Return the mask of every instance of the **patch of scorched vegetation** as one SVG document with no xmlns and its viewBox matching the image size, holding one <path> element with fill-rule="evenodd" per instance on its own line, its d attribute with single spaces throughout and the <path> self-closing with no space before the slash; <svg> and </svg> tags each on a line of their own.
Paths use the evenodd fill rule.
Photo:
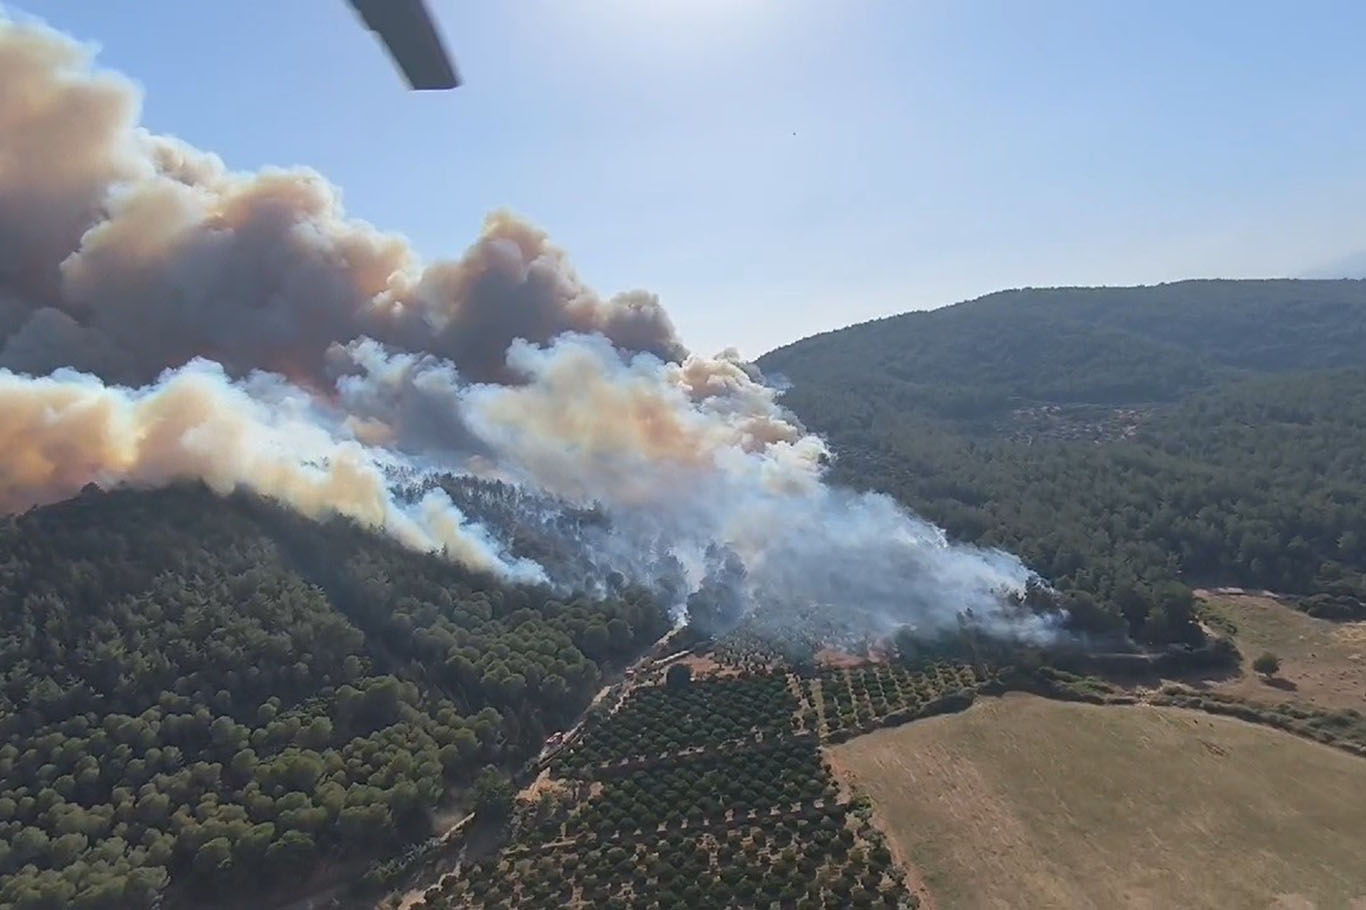
<svg viewBox="0 0 1366 910">
<path fill-rule="evenodd" d="M 877 639 L 880 626 L 869 617 L 861 617 L 846 610 L 836 611 L 820 604 L 762 604 L 716 640 L 710 654 L 719 664 L 758 671 L 786 664 L 795 666 L 811 663 L 820 649 L 836 649 L 854 655 L 865 655 Z"/>
</svg>

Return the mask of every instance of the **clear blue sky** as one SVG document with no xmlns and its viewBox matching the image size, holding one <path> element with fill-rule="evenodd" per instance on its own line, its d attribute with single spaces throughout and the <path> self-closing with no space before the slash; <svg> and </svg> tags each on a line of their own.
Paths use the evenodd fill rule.
<svg viewBox="0 0 1366 910">
<path fill-rule="evenodd" d="M 1366 249 L 1366 2 L 1024 2 L 795 0 L 605 0 L 601 2 L 430 2 L 467 83 L 452 93 L 408 94 L 387 56 L 342 0 L 22 0 L 6 4 L 102 47 L 100 60 L 145 86 L 145 125 L 219 152 L 233 167 L 310 164 L 342 186 L 351 213 L 407 235 L 428 258 L 459 251 L 472 239 L 486 210 L 506 206 L 545 226 L 572 255 L 586 281 L 604 293 L 640 286 L 660 293 L 688 344 L 707 353 L 733 343 L 750 356 L 807 334 L 879 315 L 948 303 L 1007 286 L 1157 282 L 1185 277 L 1296 275 Z"/>
</svg>

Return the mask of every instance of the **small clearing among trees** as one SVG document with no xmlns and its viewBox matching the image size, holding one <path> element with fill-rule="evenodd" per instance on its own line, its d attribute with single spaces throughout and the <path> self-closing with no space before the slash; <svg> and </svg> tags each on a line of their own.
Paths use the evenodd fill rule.
<svg viewBox="0 0 1366 910">
<path fill-rule="evenodd" d="M 1242 655 L 1244 671 L 1238 678 L 1216 685 L 1218 692 L 1265 701 L 1297 700 L 1329 709 L 1353 708 L 1366 712 L 1366 622 L 1338 622 L 1310 617 L 1286 602 L 1259 595 L 1230 595 L 1199 591 L 1205 602 L 1204 611 L 1232 625 L 1232 636 Z M 1275 678 L 1269 680 L 1251 671 L 1252 660 L 1268 649 L 1280 657 L 1280 667 Z"/>
</svg>

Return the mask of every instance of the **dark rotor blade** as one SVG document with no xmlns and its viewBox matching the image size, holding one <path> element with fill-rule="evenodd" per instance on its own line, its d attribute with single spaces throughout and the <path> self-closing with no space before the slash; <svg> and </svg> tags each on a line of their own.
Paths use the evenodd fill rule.
<svg viewBox="0 0 1366 910">
<path fill-rule="evenodd" d="M 349 0 L 368 27 L 378 35 L 414 90 L 450 89 L 460 85 L 460 79 L 435 27 L 423 0 Z"/>
</svg>

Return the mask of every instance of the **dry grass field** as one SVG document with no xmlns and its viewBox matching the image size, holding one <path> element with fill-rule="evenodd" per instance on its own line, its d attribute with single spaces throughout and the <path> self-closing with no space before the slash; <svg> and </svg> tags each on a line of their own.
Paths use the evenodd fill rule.
<svg viewBox="0 0 1366 910">
<path fill-rule="evenodd" d="M 1250 595 L 1223 595 L 1200 591 L 1211 608 L 1231 620 L 1238 627 L 1234 637 L 1245 661 L 1241 677 L 1218 684 L 1214 690 L 1257 701 L 1300 700 L 1326 709 L 1349 708 L 1366 711 L 1366 622 L 1344 623 L 1312 618 L 1288 605 L 1269 597 Z M 1251 660 L 1267 649 L 1281 657 L 1282 666 L 1277 678 L 1267 682 L 1250 671 Z"/>
<path fill-rule="evenodd" d="M 829 750 L 835 770 L 872 798 L 877 816 L 937 910 L 964 908 L 1343 908 L 1366 910 L 1366 760 L 1268 728 L 1180 709 L 1076 704 L 1016 694 L 981 700 L 966 712 L 923 720 L 856 738 Z"/>
</svg>

